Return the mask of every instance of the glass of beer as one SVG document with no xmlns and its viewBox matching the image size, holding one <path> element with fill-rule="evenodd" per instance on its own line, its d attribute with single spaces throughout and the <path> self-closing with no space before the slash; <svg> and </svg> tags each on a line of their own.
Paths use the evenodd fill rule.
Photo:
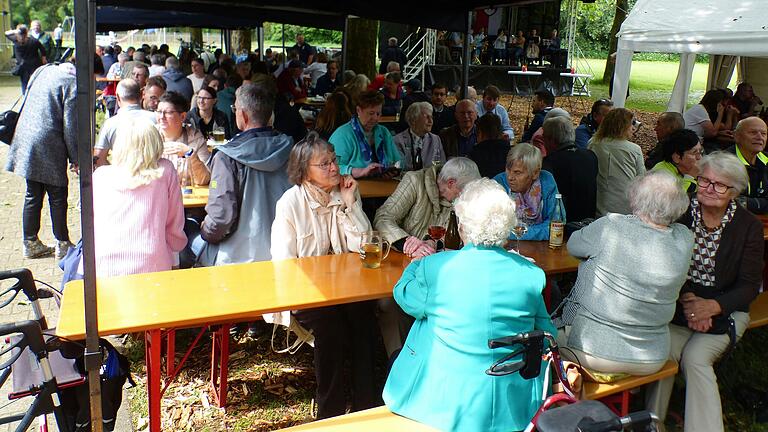
<svg viewBox="0 0 768 432">
<path fill-rule="evenodd" d="M 363 266 L 363 267 L 368 268 L 375 269 L 380 267 L 382 261 L 387 257 L 390 250 L 390 243 L 384 239 L 378 231 L 369 231 L 362 234 L 360 246 L 360 254 Z"/>
<path fill-rule="evenodd" d="M 212 132 L 212 136 L 214 140 L 217 144 L 224 143 L 225 139 L 225 131 L 223 127 L 218 126 L 214 128 Z"/>
</svg>

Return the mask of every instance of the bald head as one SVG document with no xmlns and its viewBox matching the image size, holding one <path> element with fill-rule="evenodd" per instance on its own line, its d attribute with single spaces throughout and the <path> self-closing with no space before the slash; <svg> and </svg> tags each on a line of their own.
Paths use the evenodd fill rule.
<svg viewBox="0 0 768 432">
<path fill-rule="evenodd" d="M 734 138 L 739 149 L 742 154 L 751 164 L 755 164 L 755 159 L 758 153 L 764 150 L 766 145 L 766 140 L 768 137 L 768 128 L 763 120 L 758 117 L 749 117 L 739 122 L 736 127 L 734 134 Z"/>
</svg>

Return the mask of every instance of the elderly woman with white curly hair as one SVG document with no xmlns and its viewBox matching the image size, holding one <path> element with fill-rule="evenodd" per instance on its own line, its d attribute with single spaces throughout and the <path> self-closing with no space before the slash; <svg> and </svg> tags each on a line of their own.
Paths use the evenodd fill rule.
<svg viewBox="0 0 768 432">
<path fill-rule="evenodd" d="M 539 329 L 555 334 L 556 330 L 549 319 L 541 293 L 545 282 L 545 272 L 521 256 L 505 251 L 502 247 L 515 223 L 514 203 L 501 186 L 489 179 L 480 179 L 467 184 L 454 205 L 459 221 L 459 231 L 465 245 L 462 249 L 428 256 L 410 263 L 394 290 L 394 298 L 404 311 L 416 319 L 402 350 L 394 362 L 383 392 L 385 403 L 393 412 L 443 430 L 476 431 L 504 431 L 524 429 L 541 403 L 542 377 L 527 380 L 516 374 L 499 377 L 487 376 L 483 371 L 494 362 L 509 354 L 510 350 L 490 350 L 487 345 L 488 339 Z"/>
<path fill-rule="evenodd" d="M 628 373 L 634 375 L 647 375 L 657 372 L 667 361 L 670 348 L 670 334 L 668 326 L 673 317 L 680 288 L 685 281 L 692 254 L 693 234 L 684 226 L 675 222 L 688 208 L 688 200 L 676 178 L 666 172 L 655 171 L 636 179 L 630 187 L 629 198 L 632 215 L 624 215 L 612 213 L 573 233 L 568 242 L 568 250 L 572 255 L 586 259 L 579 267 L 577 280 L 571 294 L 566 300 L 562 320 L 566 326 L 567 345 L 581 364 L 589 369 L 605 373 Z"/>
<path fill-rule="evenodd" d="M 444 163 L 446 159 L 441 140 L 439 136 L 430 132 L 433 124 L 433 106 L 427 102 L 415 102 L 409 106 L 405 113 L 405 119 L 410 127 L 394 136 L 393 141 L 401 155 L 401 167 L 403 171 L 417 170 L 432 166 L 434 162 Z"/>
</svg>

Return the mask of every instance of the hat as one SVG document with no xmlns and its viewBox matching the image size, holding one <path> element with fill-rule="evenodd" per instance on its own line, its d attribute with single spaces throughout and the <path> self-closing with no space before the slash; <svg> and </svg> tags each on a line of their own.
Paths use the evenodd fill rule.
<svg viewBox="0 0 768 432">
<path fill-rule="evenodd" d="M 288 68 L 303 68 L 303 65 L 301 61 L 299 60 L 294 60 L 296 59 L 292 60 L 291 60 L 288 65 Z"/>
<path fill-rule="evenodd" d="M 420 80 L 416 78 L 412 78 L 412 79 L 406 82 L 405 86 L 409 87 L 413 90 L 420 90 L 421 88 L 421 82 Z"/>
</svg>

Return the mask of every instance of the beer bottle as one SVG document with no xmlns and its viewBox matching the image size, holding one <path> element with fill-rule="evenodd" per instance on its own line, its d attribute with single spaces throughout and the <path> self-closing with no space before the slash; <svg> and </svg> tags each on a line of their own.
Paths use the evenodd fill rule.
<svg viewBox="0 0 768 432">
<path fill-rule="evenodd" d="M 457 250 L 463 248 L 463 242 L 461 239 L 459 234 L 457 217 L 454 211 L 451 210 L 449 221 L 444 238 L 445 250 Z"/>
<path fill-rule="evenodd" d="M 561 194 L 555 194 L 556 200 L 555 211 L 550 223 L 549 248 L 556 249 L 562 247 L 564 240 L 565 216 L 564 207 Z"/>
</svg>

